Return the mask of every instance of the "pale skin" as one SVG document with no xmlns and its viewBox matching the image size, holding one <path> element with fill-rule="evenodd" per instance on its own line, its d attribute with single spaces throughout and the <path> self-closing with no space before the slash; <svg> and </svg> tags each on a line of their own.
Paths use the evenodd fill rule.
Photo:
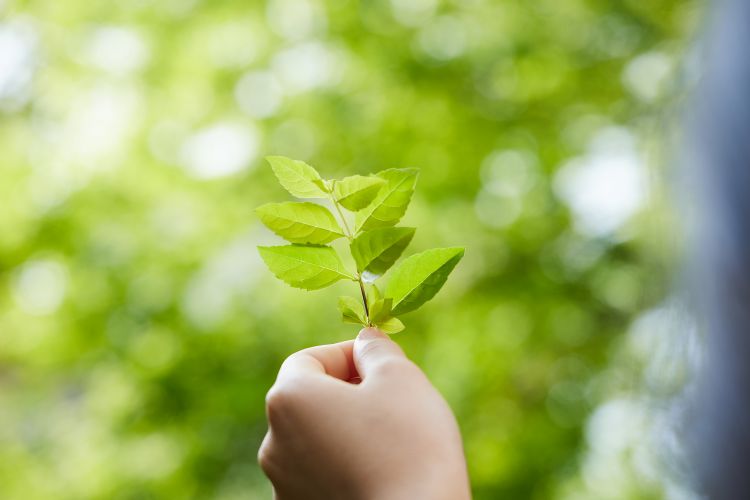
<svg viewBox="0 0 750 500">
<path fill-rule="evenodd" d="M 337 500 L 463 500 L 471 498 L 462 443 L 456 419 L 446 402 L 419 368 L 406 357 L 400 347 L 386 335 L 373 328 L 364 328 L 356 340 L 314 347 L 293 354 L 282 365 L 276 382 L 267 395 L 267 411 L 269 430 L 258 453 L 260 465 L 273 484 L 276 498 L 280 500 Z"/>
</svg>

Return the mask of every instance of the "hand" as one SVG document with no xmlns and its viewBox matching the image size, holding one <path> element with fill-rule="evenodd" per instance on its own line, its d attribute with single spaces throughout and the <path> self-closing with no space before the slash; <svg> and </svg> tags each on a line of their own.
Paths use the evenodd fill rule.
<svg viewBox="0 0 750 500">
<path fill-rule="evenodd" d="M 356 340 L 306 349 L 290 356 L 282 365 L 276 382 L 267 395 L 267 411 L 269 430 L 258 453 L 260 465 L 273 484 L 277 500 L 315 499 L 380 500 L 462 500 L 470 498 L 466 465 L 457 423 L 448 405 L 419 368 L 407 359 L 400 347 L 377 329 L 367 328 L 362 330 Z"/>
</svg>

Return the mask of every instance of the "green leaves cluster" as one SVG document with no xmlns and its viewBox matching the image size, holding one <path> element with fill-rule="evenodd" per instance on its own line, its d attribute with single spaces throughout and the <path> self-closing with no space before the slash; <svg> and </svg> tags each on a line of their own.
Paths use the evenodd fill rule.
<svg viewBox="0 0 750 500">
<path fill-rule="evenodd" d="M 370 176 L 355 175 L 338 180 L 324 180 L 314 168 L 304 162 L 278 156 L 267 158 L 281 185 L 295 197 L 309 199 L 328 199 L 339 216 L 339 220 L 323 205 L 310 202 L 269 203 L 255 209 L 261 221 L 276 234 L 289 241 L 292 245 L 259 247 L 260 256 L 275 276 L 291 286 L 307 290 L 321 289 L 341 280 L 350 280 L 358 284 L 361 297 L 340 297 L 338 305 L 344 322 L 377 327 L 387 333 L 397 333 L 405 328 L 397 316 L 415 310 L 434 296 L 447 280 L 448 276 L 463 256 L 463 248 L 436 248 L 412 255 L 393 268 L 384 295 L 374 283 L 395 265 L 415 235 L 415 228 L 396 226 L 405 213 L 413 195 L 418 176 L 417 169 L 389 169 Z M 351 255 L 356 265 L 356 272 L 348 272 L 335 248 L 327 245 L 340 238 L 348 238 Z M 344 210 L 354 213 L 354 232 L 350 230 Z"/>
</svg>

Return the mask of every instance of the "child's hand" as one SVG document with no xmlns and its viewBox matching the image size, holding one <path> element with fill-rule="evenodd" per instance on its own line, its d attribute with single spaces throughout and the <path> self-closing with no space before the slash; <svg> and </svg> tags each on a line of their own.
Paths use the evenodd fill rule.
<svg viewBox="0 0 750 500">
<path fill-rule="evenodd" d="M 435 499 L 458 500 L 470 498 L 467 473 L 458 426 L 448 405 L 417 366 L 407 359 L 399 346 L 378 330 L 368 328 L 362 330 L 356 340 L 306 349 L 291 356 L 283 363 L 276 382 L 267 395 L 269 430 L 259 451 L 259 463 L 273 483 L 278 500 L 306 499 L 429 500 Z"/>
</svg>

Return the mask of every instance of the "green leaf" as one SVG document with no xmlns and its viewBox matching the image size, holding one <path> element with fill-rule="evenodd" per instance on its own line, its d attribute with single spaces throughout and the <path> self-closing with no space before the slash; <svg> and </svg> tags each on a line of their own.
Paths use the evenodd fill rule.
<svg viewBox="0 0 750 500">
<path fill-rule="evenodd" d="M 284 246 L 258 247 L 259 253 L 266 264 L 275 276 L 293 287 L 311 290 L 323 288 L 343 279 L 357 279 L 346 271 L 338 255 L 333 248 L 327 246 L 305 245 L 286 245 Z"/>
<path fill-rule="evenodd" d="M 444 284 L 450 273 L 463 256 L 464 252 L 462 247 L 432 249 L 413 255 L 403 261 L 394 269 L 386 291 L 386 296 L 393 299 L 393 314 L 398 315 L 415 310 L 434 296 Z"/>
<path fill-rule="evenodd" d="M 370 302 L 368 299 L 370 321 L 377 324 L 378 322 L 383 321 L 391 317 L 392 302 L 392 298 L 383 298 Z"/>
<path fill-rule="evenodd" d="M 387 334 L 393 334 L 397 333 L 401 331 L 405 328 L 403 324 L 399 319 L 394 317 L 390 317 L 374 325 L 382 331 Z"/>
<path fill-rule="evenodd" d="M 370 322 L 386 333 L 396 333 L 404 329 L 403 324 L 398 319 L 394 318 L 391 314 L 393 299 L 389 298 L 383 298 L 376 286 L 372 285 L 368 291 L 367 298 L 369 306 L 369 318 Z"/>
<path fill-rule="evenodd" d="M 336 199 L 342 206 L 351 211 L 357 211 L 362 209 L 369 205 L 377 195 L 381 187 L 387 182 L 382 178 L 373 176 L 365 177 L 367 176 L 354 175 L 334 182 L 333 193 Z"/>
<path fill-rule="evenodd" d="M 270 164 L 281 185 L 294 196 L 301 198 L 327 198 L 327 194 L 324 189 L 325 185 L 318 172 L 311 166 L 301 161 L 291 159 L 281 156 L 270 156 L 265 158 Z"/>
<path fill-rule="evenodd" d="M 387 182 L 380 190 L 374 200 L 366 207 L 357 213 L 355 218 L 357 231 L 393 226 L 402 218 L 410 202 L 416 183 L 418 175 L 418 169 L 389 169 L 376 174 Z"/>
<path fill-rule="evenodd" d="M 314 179 L 312 182 L 323 191 L 327 193 L 331 193 L 329 182 L 321 178 L 317 178 L 319 179 Z"/>
<path fill-rule="evenodd" d="M 284 203 L 269 203 L 255 209 L 263 223 L 270 229 L 283 238 L 293 243 L 325 244 L 344 236 L 344 234 L 333 215 L 325 207 L 309 202 L 286 202 Z"/>
<path fill-rule="evenodd" d="M 366 316 L 362 302 L 349 296 L 341 296 L 339 298 L 338 307 L 342 314 L 342 321 L 349 323 L 361 324 L 362 325 L 367 325 Z"/>
<path fill-rule="evenodd" d="M 379 289 L 374 284 L 370 284 L 368 288 L 366 293 L 368 304 L 374 303 L 382 298 L 382 295 Z"/>
<path fill-rule="evenodd" d="M 365 232 L 352 241 L 350 245 L 351 252 L 356 262 L 358 272 L 367 271 L 376 275 L 382 275 L 396 262 L 413 238 L 416 228 L 402 227 L 387 227 Z"/>
</svg>

